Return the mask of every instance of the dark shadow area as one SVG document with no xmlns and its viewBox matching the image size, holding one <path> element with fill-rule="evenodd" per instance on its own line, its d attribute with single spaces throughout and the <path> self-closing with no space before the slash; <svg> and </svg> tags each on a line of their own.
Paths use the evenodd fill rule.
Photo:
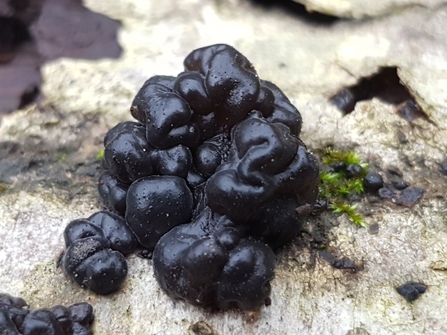
<svg viewBox="0 0 447 335">
<path fill-rule="evenodd" d="M 14 54 L 17 50 L 17 48 L 25 42 L 30 41 L 31 38 L 29 34 L 28 29 L 25 24 L 20 21 L 19 19 L 11 17 L 0 17 L 0 64 L 9 62 L 13 58 Z"/>
<path fill-rule="evenodd" d="M 32 86 L 30 87 L 24 91 L 20 97 L 19 109 L 24 107 L 30 104 L 36 100 L 40 94 L 40 90 L 38 86 Z"/>
<path fill-rule="evenodd" d="M 331 25 L 336 22 L 340 20 L 340 18 L 315 12 L 308 12 L 304 5 L 295 2 L 291 0 L 249 0 L 254 4 L 262 7 L 268 9 L 279 9 L 292 14 L 298 17 L 302 20 L 309 23 L 317 25 Z"/>
<path fill-rule="evenodd" d="M 355 108 L 357 102 L 366 100 L 370 100 L 375 97 L 396 107 L 396 112 L 405 119 L 410 122 L 420 117 L 428 119 L 426 115 L 422 110 L 408 90 L 401 82 L 398 76 L 397 67 L 382 67 L 376 74 L 362 79 L 355 85 L 343 88 L 329 100 L 342 111 L 345 115 L 351 113 Z"/>
<path fill-rule="evenodd" d="M 36 51 L 35 46 L 26 23 L 17 17 L 12 17 L 0 16 L 0 113 L 7 112 L 23 107 L 36 100 L 39 96 L 40 92 L 39 88 L 42 82 L 39 69 L 42 62 L 41 58 Z"/>
<path fill-rule="evenodd" d="M 40 86 L 42 82 L 40 71 L 40 67 L 44 62 L 61 57 L 84 59 L 119 58 L 122 50 L 117 41 L 117 33 L 120 23 L 101 14 L 93 12 L 83 6 L 81 0 L 36 0 L 32 1 L 24 0 L 0 0 L 0 114 L 10 112 L 36 101 L 40 95 Z"/>
</svg>

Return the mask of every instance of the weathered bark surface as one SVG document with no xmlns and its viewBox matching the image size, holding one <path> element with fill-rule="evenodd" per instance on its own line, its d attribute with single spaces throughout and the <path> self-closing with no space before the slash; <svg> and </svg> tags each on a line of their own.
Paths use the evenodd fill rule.
<svg viewBox="0 0 447 335">
<path fill-rule="evenodd" d="M 447 157 L 447 7 L 430 8 L 410 7 L 388 16 L 361 22 L 337 21 L 327 24 L 314 23 L 290 12 L 262 7 L 246 1 L 164 1 L 86 1 L 89 9 L 121 21 L 120 41 L 125 52 L 119 60 L 86 61 L 58 59 L 42 67 L 45 100 L 41 105 L 3 116 L 0 129 L 0 289 L 21 296 L 34 308 L 85 301 L 95 305 L 95 334 L 198 334 L 202 333 L 227 334 L 351 334 L 447 334 L 445 297 L 447 293 L 447 231 L 445 224 L 447 177 L 439 172 L 440 163 Z M 90 215 L 101 208 L 95 187 L 100 165 L 95 157 L 102 147 L 102 138 L 107 130 L 120 121 L 131 119 L 129 109 L 133 96 L 148 77 L 158 74 L 175 75 L 182 71 L 182 60 L 192 49 L 214 43 L 229 43 L 250 58 L 262 79 L 271 80 L 284 90 L 302 113 L 304 122 L 302 138 L 311 149 L 316 150 L 332 145 L 337 148 L 355 150 L 376 171 L 398 170 L 411 186 L 425 188 L 425 194 L 414 207 L 407 208 L 369 196 L 359 203 L 369 229 L 357 228 L 345 218 L 328 214 L 309 220 L 309 231 L 278 255 L 277 273 L 273 285 L 271 306 L 263 308 L 257 317 L 234 311 L 212 314 L 180 302 L 172 302 L 159 288 L 154 279 L 150 261 L 132 255 L 129 260 L 129 275 L 122 291 L 107 297 L 96 296 L 72 283 L 55 265 L 63 247 L 62 231 L 70 220 Z M 377 72 L 382 67 L 397 67 L 397 73 L 428 117 L 408 122 L 395 113 L 397 107 L 376 98 L 357 103 L 353 112 L 344 116 L 328 99 L 341 89 Z M 326 249 L 336 255 L 363 262 L 365 269 L 355 273 L 332 268 L 307 241 L 318 233 L 325 236 Z M 427 292 L 410 305 L 394 288 L 408 281 L 419 281 L 428 285 Z"/>
</svg>

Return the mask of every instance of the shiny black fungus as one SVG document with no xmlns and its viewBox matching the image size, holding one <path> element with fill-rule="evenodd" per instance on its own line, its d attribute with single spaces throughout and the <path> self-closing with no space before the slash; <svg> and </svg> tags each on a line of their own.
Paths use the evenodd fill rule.
<svg viewBox="0 0 447 335">
<path fill-rule="evenodd" d="M 22 324 L 21 329 L 22 334 L 27 335 L 37 334 L 60 335 L 64 335 L 64 332 L 60 324 L 53 313 L 46 309 L 39 309 L 29 313 Z"/>
<path fill-rule="evenodd" d="M 109 294 L 118 290 L 124 281 L 127 274 L 127 263 L 123 255 L 131 253 L 137 247 L 138 243 L 132 232 L 127 226 L 123 218 L 113 213 L 103 211 L 94 214 L 86 219 L 78 219 L 69 223 L 64 232 L 66 248 L 62 257 L 61 262 L 62 267 L 67 274 L 69 276 L 80 285 L 86 287 L 96 293 L 101 294 Z"/>
<path fill-rule="evenodd" d="M 92 306 L 86 303 L 78 303 L 67 307 L 58 305 L 51 308 L 50 311 L 55 315 L 57 320 L 61 324 L 62 328 L 66 334 L 81 335 L 92 335 L 90 328 L 94 320 L 93 310 Z"/>
<path fill-rule="evenodd" d="M 185 70 L 176 77 L 155 76 L 145 82 L 132 102 L 131 114 L 139 122 L 123 122 L 111 129 L 104 138 L 105 151 L 102 166 L 105 171 L 99 179 L 98 187 L 101 197 L 109 208 L 125 216 L 125 222 L 148 253 L 153 252 L 153 261 L 157 279 L 164 290 L 172 297 L 183 299 L 197 305 L 218 309 L 237 307 L 244 309 L 256 308 L 267 302 L 274 271 L 274 258 L 272 249 L 280 248 L 298 235 L 317 198 L 319 177 L 318 164 L 299 137 L 302 124 L 301 115 L 279 88 L 272 83 L 260 79 L 249 60 L 230 45 L 218 44 L 192 51 L 183 62 Z M 66 255 L 83 251 L 81 257 L 93 258 L 90 254 L 117 257 L 108 254 L 115 250 L 105 234 L 97 232 L 97 227 L 87 226 L 67 249 Z M 74 254 L 72 268 L 78 270 L 76 280 L 83 285 L 102 286 L 106 283 L 94 283 L 98 278 L 79 278 L 82 260 Z"/>
<path fill-rule="evenodd" d="M 106 185 L 106 187 L 99 187 L 100 194 L 106 204 L 112 201 L 121 200 L 121 197 L 126 189 L 126 184 L 129 184 L 142 177 L 154 175 L 174 175 L 183 178 L 187 178 L 190 173 L 194 173 L 192 165 L 192 155 L 190 150 L 185 144 L 180 144 L 163 149 L 157 149 L 148 143 L 145 133 L 146 131 L 144 127 L 137 123 L 131 122 L 125 122 L 114 127 L 106 134 L 104 154 L 102 165 L 108 174 L 99 179 L 99 186 Z M 121 188 L 116 194 L 117 198 L 112 194 L 114 182 Z"/>
<path fill-rule="evenodd" d="M 344 162 L 337 162 L 332 165 L 331 166 L 331 172 L 345 172 L 347 167 L 346 163 Z"/>
<path fill-rule="evenodd" d="M 303 143 L 296 137 L 291 134 L 289 128 L 279 123 L 268 123 L 264 118 L 254 115 L 233 128 L 231 146 L 227 162 L 221 165 L 206 183 L 205 191 L 209 207 L 215 212 L 226 215 L 250 235 L 263 240 L 273 248 L 281 247 L 295 237 L 301 228 L 304 220 L 308 213 L 300 215 L 295 209 L 303 205 L 315 203 L 317 195 L 318 172 L 317 163 L 314 157 L 307 152 Z"/>
<path fill-rule="evenodd" d="M 361 176 L 363 172 L 363 168 L 360 165 L 356 164 L 351 164 L 346 167 L 346 174 L 348 178 L 352 178 L 359 177 Z"/>
<path fill-rule="evenodd" d="M 8 312 L 3 310 L 4 309 L 0 309 L 0 334 L 14 335 L 19 334 L 18 330 L 16 326 L 9 315 L 8 316 Z"/>
<path fill-rule="evenodd" d="M 396 288 L 397 292 L 402 296 L 408 301 L 411 302 L 419 298 L 421 294 L 425 293 L 426 289 L 426 287 L 424 284 L 415 282 L 408 282 Z"/>
<path fill-rule="evenodd" d="M 380 174 L 371 172 L 366 175 L 363 179 L 363 184 L 365 188 L 365 190 L 372 193 L 376 192 L 384 186 L 384 182 L 382 177 Z"/>
<path fill-rule="evenodd" d="M 26 302 L 22 298 L 14 297 L 4 293 L 0 293 L 0 334 L 4 333 L 8 334 L 7 330 L 14 334 L 13 330 L 21 326 L 25 318 L 28 314 L 29 310 L 25 308 L 27 306 Z"/>
<path fill-rule="evenodd" d="M 111 249 L 106 239 L 97 237 L 91 237 L 77 240 L 66 249 L 62 261 L 62 266 L 65 272 L 75 281 L 80 285 L 87 288 L 96 293 L 104 295 L 112 293 L 118 290 L 124 281 L 127 274 L 127 263 L 123 255 L 119 252 Z"/>
<path fill-rule="evenodd" d="M 145 135 L 145 128 L 140 124 L 127 122 L 116 126 L 109 131 L 104 141 L 105 145 L 103 161 L 103 167 L 110 171 L 110 173 L 120 181 L 124 183 L 130 183 L 141 177 L 151 175 L 153 172 L 151 156 L 147 153 L 153 148 L 147 141 Z"/>
<path fill-rule="evenodd" d="M 219 166 L 228 159 L 228 154 L 230 146 L 230 142 L 228 137 L 224 134 L 219 134 L 210 139 L 205 141 L 195 150 L 194 155 L 194 164 L 198 172 L 206 178 L 208 178 L 213 175 Z"/>
<path fill-rule="evenodd" d="M 90 237 L 97 236 L 106 239 L 111 249 L 116 250 L 126 255 L 134 251 L 138 244 L 137 240 L 131 230 L 127 226 L 124 219 L 120 215 L 105 211 L 101 211 L 95 213 L 86 219 L 78 219 L 69 223 L 65 229 L 64 234 L 65 243 L 67 247 L 74 243 L 75 241 Z"/>
<path fill-rule="evenodd" d="M 231 129 L 232 126 L 241 121 L 252 111 L 255 103 L 259 95 L 261 85 L 255 69 L 245 56 L 244 56 L 235 49 L 226 45 L 215 45 L 194 50 L 186 57 L 184 62 L 185 70 L 188 71 L 200 81 L 203 86 L 205 95 L 198 90 L 194 90 L 191 95 L 197 100 L 201 102 L 209 101 L 209 105 L 214 107 L 205 109 L 201 109 L 198 114 L 204 118 L 198 118 L 199 128 L 207 134 L 207 138 L 223 131 Z M 178 80 L 182 81 L 182 75 Z M 214 129 L 209 131 L 210 126 Z"/>
<path fill-rule="evenodd" d="M 403 180 L 396 180 L 392 181 L 392 183 L 393 187 L 397 190 L 403 190 L 409 187 L 410 185 L 409 183 Z"/>
<path fill-rule="evenodd" d="M 139 179 L 130 186 L 127 197 L 126 221 L 129 226 L 137 237 L 141 245 L 152 251 L 160 237 L 175 226 L 189 222 L 192 215 L 193 207 L 193 196 L 184 179 L 176 176 L 152 176 Z"/>
<path fill-rule="evenodd" d="M 299 112 L 277 86 L 267 81 L 260 80 L 254 68 L 248 59 L 231 46 L 220 44 L 197 49 L 190 53 L 184 61 L 185 71 L 175 78 L 157 76 L 150 79 L 146 82 L 137 94 L 132 104 L 131 112 L 134 117 L 146 126 L 146 134 L 148 142 L 156 148 L 166 148 L 179 144 L 183 144 L 191 148 L 197 147 L 201 142 L 214 136 L 229 131 L 236 124 L 246 118 L 248 114 L 255 110 L 260 111 L 267 120 L 272 123 L 282 123 L 288 126 L 293 135 L 298 136 L 301 129 L 302 120 Z"/>
<path fill-rule="evenodd" d="M 6 294 L 0 294 L 0 334 L 15 335 L 85 335 L 92 335 L 91 328 L 94 318 L 92 306 L 86 303 L 80 303 L 67 307 L 59 305 L 55 306 L 50 309 L 39 309 L 31 312 L 27 307 L 26 303 L 23 299 L 10 296 Z"/>
<path fill-rule="evenodd" d="M 189 147 L 194 146 L 198 143 L 199 137 L 199 131 L 198 126 L 193 117 L 193 112 L 188 104 L 182 97 L 163 82 L 152 80 L 148 80 L 139 91 L 132 104 L 133 115 L 146 126 L 146 133 L 147 141 L 153 146 L 159 149 L 165 149 L 180 144 L 184 144 Z"/>
<path fill-rule="evenodd" d="M 229 308 L 252 309 L 258 308 L 264 304 L 270 293 L 270 282 L 274 277 L 275 257 L 271 249 L 263 243 L 250 238 L 244 238 L 227 217 L 214 213 L 207 207 L 193 222 L 174 228 L 161 238 L 154 251 L 153 259 L 155 276 L 160 285 L 171 297 L 183 299 L 195 305 L 213 309 L 225 309 Z"/>
<path fill-rule="evenodd" d="M 115 177 L 107 170 L 100 175 L 98 182 L 98 191 L 100 196 L 103 200 L 106 206 L 112 210 L 124 216 L 126 208 L 126 201 L 127 191 L 130 185 L 120 181 Z"/>
</svg>

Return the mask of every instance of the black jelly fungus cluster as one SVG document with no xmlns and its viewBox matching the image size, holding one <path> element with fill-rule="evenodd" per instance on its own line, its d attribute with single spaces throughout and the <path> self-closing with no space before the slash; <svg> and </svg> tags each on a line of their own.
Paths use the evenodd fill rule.
<svg viewBox="0 0 447 335">
<path fill-rule="evenodd" d="M 419 298 L 421 294 L 425 293 L 427 288 L 425 284 L 416 282 L 412 282 L 410 281 L 396 288 L 397 292 L 402 296 L 408 301 L 411 302 Z"/>
<path fill-rule="evenodd" d="M 155 76 L 146 81 L 132 102 L 131 114 L 139 122 L 123 122 L 110 129 L 104 139 L 103 171 L 98 182 L 99 194 L 109 208 L 124 218 L 124 226 L 130 229 L 142 247 L 152 252 L 155 275 L 163 290 L 172 297 L 186 300 L 193 304 L 218 309 L 233 307 L 250 310 L 261 306 L 270 294 L 270 281 L 274 275 L 275 259 L 272 249 L 277 249 L 292 240 L 299 232 L 308 212 L 295 210 L 303 206 L 313 206 L 317 197 L 319 177 L 318 164 L 299 138 L 302 122 L 301 115 L 279 88 L 270 82 L 261 80 L 249 60 L 231 46 L 220 44 L 193 50 L 184 61 L 185 71 L 176 76 Z M 81 279 L 73 276 L 73 269 L 96 268 L 90 261 L 90 251 L 82 260 L 76 253 L 70 252 L 70 243 L 95 244 L 89 250 L 101 249 L 105 259 L 118 251 L 109 237 L 104 238 L 90 228 L 68 240 L 64 259 L 66 272 L 79 283 L 98 293 L 108 293 L 117 289 L 125 275 L 124 266 L 118 266 L 124 258 L 116 257 L 113 270 L 96 283 L 98 277 Z M 109 279 L 112 285 L 109 289 L 102 288 Z"/>
<path fill-rule="evenodd" d="M 66 273 L 80 285 L 86 287 L 99 294 L 109 294 L 119 289 L 127 274 L 127 263 L 124 256 L 132 252 L 137 247 L 138 243 L 135 237 L 126 224 L 123 218 L 116 214 L 110 212 L 102 211 L 94 214 L 86 219 L 78 219 L 69 223 L 64 232 L 64 236 L 66 248 L 62 257 L 61 262 L 62 267 Z"/>
<path fill-rule="evenodd" d="M 86 303 L 79 303 L 67 307 L 60 305 L 55 306 L 49 309 L 41 309 L 30 311 L 24 299 L 0 293 L 0 334 L 11 335 L 35 335 L 39 334 L 64 335 L 92 335 L 91 327 L 94 320 L 93 310 L 92 306 Z"/>
<path fill-rule="evenodd" d="M 381 198 L 390 200 L 393 203 L 400 206 L 411 207 L 422 197 L 425 192 L 424 188 L 416 187 L 410 187 L 410 183 L 401 178 L 403 177 L 401 172 L 393 168 L 389 168 L 386 175 L 386 183 L 380 175 L 376 174 L 371 175 L 367 181 L 365 176 L 364 184 L 370 192 L 375 193 Z"/>
</svg>

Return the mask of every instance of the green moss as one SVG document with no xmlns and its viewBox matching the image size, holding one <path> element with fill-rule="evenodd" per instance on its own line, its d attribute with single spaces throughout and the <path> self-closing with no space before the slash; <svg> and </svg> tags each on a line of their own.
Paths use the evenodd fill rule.
<svg viewBox="0 0 447 335">
<path fill-rule="evenodd" d="M 358 155 L 351 151 L 345 152 L 332 149 L 324 150 L 322 159 L 323 165 L 320 174 L 321 184 L 320 182 L 319 193 L 320 197 L 328 200 L 330 204 L 330 208 L 334 213 L 341 214 L 346 214 L 352 222 L 359 226 L 365 227 L 365 225 L 361 216 L 357 210 L 357 204 L 351 204 L 349 198 L 353 195 L 359 195 L 364 193 L 363 179 L 368 171 L 368 164 L 364 163 Z M 362 172 L 358 176 L 352 177 L 348 176 L 344 170 L 337 172 L 332 172 L 329 167 L 342 163 L 348 166 L 353 164 L 358 165 L 362 168 Z"/>
<path fill-rule="evenodd" d="M 67 160 L 67 154 L 63 152 L 56 152 L 55 155 L 58 160 L 63 163 L 65 163 Z"/>
<path fill-rule="evenodd" d="M 104 149 L 101 149 L 97 155 L 96 154 L 96 159 L 99 160 L 101 160 L 104 156 Z"/>
<path fill-rule="evenodd" d="M 322 163 L 330 166 L 342 162 L 346 164 L 346 166 L 353 164 L 359 165 L 366 171 L 368 167 L 368 164 L 362 161 L 358 155 L 352 151 L 342 151 L 336 150 L 332 148 L 326 148 L 323 153 Z"/>
<path fill-rule="evenodd" d="M 333 203 L 331 203 L 330 207 L 333 211 L 334 213 L 341 214 L 346 214 L 351 220 L 355 224 L 362 227 L 366 227 L 365 226 L 362 216 L 358 213 L 357 209 L 358 205 L 356 204 L 351 205 L 346 202 L 341 201 L 337 201 Z"/>
</svg>

